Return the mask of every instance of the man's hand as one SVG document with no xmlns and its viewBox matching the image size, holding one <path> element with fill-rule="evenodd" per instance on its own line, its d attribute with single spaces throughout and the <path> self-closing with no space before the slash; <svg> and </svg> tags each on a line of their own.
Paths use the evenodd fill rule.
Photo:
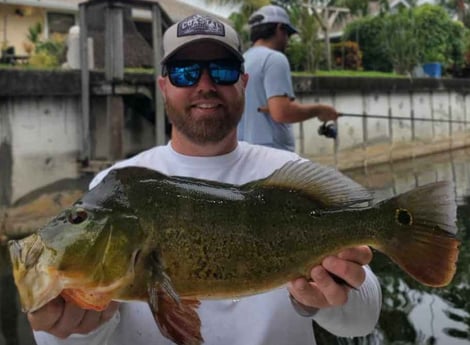
<svg viewBox="0 0 470 345">
<path fill-rule="evenodd" d="M 329 121 L 333 121 L 337 119 L 339 115 L 338 114 L 336 110 L 331 106 L 322 104 L 318 104 L 314 109 L 314 113 L 317 118 L 321 121 L 325 122 Z"/>
<path fill-rule="evenodd" d="M 290 294 L 294 297 L 297 302 L 308 307 L 317 308 L 324 308 L 343 305 L 347 302 L 349 289 L 351 288 L 346 285 L 336 283 L 329 273 L 330 272 L 343 280 L 352 287 L 357 288 L 361 286 L 365 279 L 365 272 L 362 266 L 370 263 L 373 255 L 371 249 L 367 246 L 359 246 L 344 250 L 335 256 L 329 256 L 324 259 L 320 265 L 313 267 L 310 273 L 312 281 L 308 281 L 304 278 L 299 278 L 290 282 L 288 287 Z"/>
<path fill-rule="evenodd" d="M 86 334 L 92 331 L 105 322 L 112 318 L 119 306 L 119 302 L 111 302 L 109 306 L 105 310 L 100 312 L 96 311 L 83 309 L 70 302 L 66 302 L 63 298 L 59 296 L 45 305 L 40 309 L 32 313 L 28 313 L 28 318 L 32 328 L 37 331 L 44 331 L 63 339 L 74 333 L 82 334 Z"/>
</svg>

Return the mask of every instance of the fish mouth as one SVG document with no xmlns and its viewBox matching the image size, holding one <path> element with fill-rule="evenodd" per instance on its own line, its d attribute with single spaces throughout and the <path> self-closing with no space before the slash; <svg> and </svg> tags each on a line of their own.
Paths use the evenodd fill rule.
<svg viewBox="0 0 470 345">
<path fill-rule="evenodd" d="M 8 243 L 14 278 L 20 298 L 21 305 L 23 312 L 34 312 L 61 294 L 64 299 L 73 302 L 77 305 L 86 309 L 103 310 L 111 300 L 118 298 L 123 289 L 132 285 L 135 275 L 135 266 L 141 250 L 134 251 L 127 270 L 123 275 L 112 282 L 104 284 L 91 278 L 89 274 L 74 271 L 66 272 L 57 269 L 57 253 L 47 247 L 39 235 L 33 234 L 21 240 L 12 240 Z"/>
<path fill-rule="evenodd" d="M 47 258 L 51 256 L 50 250 L 46 248 L 40 236 L 36 234 L 33 234 L 21 240 L 11 240 L 8 244 L 13 270 L 13 274 L 20 298 L 22 309 L 25 312 L 34 312 L 59 295 L 63 288 L 58 271 L 49 267 Z"/>
</svg>

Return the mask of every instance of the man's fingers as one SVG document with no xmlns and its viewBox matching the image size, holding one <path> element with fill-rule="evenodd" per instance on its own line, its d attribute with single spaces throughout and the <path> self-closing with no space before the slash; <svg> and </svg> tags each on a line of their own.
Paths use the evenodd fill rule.
<svg viewBox="0 0 470 345">
<path fill-rule="evenodd" d="M 80 308 L 72 303 L 65 303 L 63 313 L 61 317 L 58 321 L 48 332 L 60 338 L 65 338 L 74 333 L 81 323 L 84 316 L 85 316 L 86 310 Z"/>
<path fill-rule="evenodd" d="M 111 302 L 107 308 L 101 313 L 101 322 L 103 323 L 111 319 L 117 311 L 119 309 L 120 303 L 115 301 L 111 301 Z"/>
<path fill-rule="evenodd" d="M 48 303 L 40 309 L 27 315 L 29 321 L 32 328 L 37 331 L 49 331 L 59 320 L 63 313 L 65 302 L 60 296 Z"/>
<path fill-rule="evenodd" d="M 316 286 L 323 296 L 329 306 L 335 306 L 342 305 L 347 302 L 349 288 L 343 285 L 337 284 L 327 271 L 326 269 L 321 266 L 315 266 L 311 271 L 311 276 L 314 281 Z"/>
<path fill-rule="evenodd" d="M 288 288 L 289 291 L 296 301 L 306 306 L 317 308 L 322 308 L 327 306 L 327 302 L 314 283 L 309 282 L 304 278 L 299 278 L 289 283 Z"/>
<path fill-rule="evenodd" d="M 350 261 L 355 262 L 360 265 L 366 265 L 370 263 L 372 259 L 373 255 L 372 251 L 371 250 L 368 246 L 356 246 L 358 247 L 354 247 L 346 249 L 340 252 L 337 256 L 337 257 L 341 259 Z"/>
<path fill-rule="evenodd" d="M 93 330 L 99 325 L 102 323 L 101 318 L 102 312 L 100 312 L 92 310 L 86 310 L 81 320 L 81 321 L 73 331 L 72 333 L 85 334 L 86 334 Z"/>
<path fill-rule="evenodd" d="M 290 283 L 289 287 L 289 291 L 294 298 L 300 303 L 307 306 L 317 308 L 322 308 L 344 304 L 347 300 L 347 296 L 349 288 L 337 284 L 325 269 L 321 266 L 316 266 L 311 271 L 311 278 L 315 281 L 309 282 L 303 278 L 300 278 Z"/>
<path fill-rule="evenodd" d="M 54 335 L 60 338 L 65 338 L 69 336 L 73 333 L 86 334 L 92 331 L 102 324 L 111 319 L 118 309 L 120 304 L 119 302 L 111 302 L 105 310 L 100 312 L 91 310 L 85 310 L 70 302 L 65 302 L 62 297 L 59 297 L 50 302 L 38 311 L 28 314 L 28 318 L 33 329 L 37 331 L 45 331 Z"/>
<path fill-rule="evenodd" d="M 322 265 L 325 269 L 345 281 L 351 286 L 355 288 L 359 288 L 365 280 L 366 275 L 362 265 L 358 264 L 354 262 L 344 260 L 334 256 L 329 256 L 323 260 Z"/>
</svg>

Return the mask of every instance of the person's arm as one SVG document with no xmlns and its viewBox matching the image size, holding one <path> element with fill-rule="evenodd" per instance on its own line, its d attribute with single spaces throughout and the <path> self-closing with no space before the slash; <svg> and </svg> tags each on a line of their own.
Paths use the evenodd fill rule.
<svg viewBox="0 0 470 345">
<path fill-rule="evenodd" d="M 380 285 L 377 279 L 368 266 L 372 258 L 372 251 L 366 246 L 360 246 L 345 250 L 335 256 L 330 256 L 324 259 L 321 265 L 314 267 L 311 271 L 311 281 L 301 278 L 292 281 L 289 285 L 289 291 L 295 300 L 293 304 L 295 309 L 304 310 L 306 313 L 299 312 L 300 315 L 312 317 L 319 325 L 337 336 L 348 337 L 363 336 L 372 332 L 379 318 L 382 298 Z M 331 273 L 344 280 L 347 284 L 337 283 L 329 273 Z"/>
<path fill-rule="evenodd" d="M 274 121 L 282 123 L 292 123 L 304 121 L 315 117 L 322 121 L 332 121 L 337 119 L 338 114 L 332 106 L 324 104 L 306 104 L 300 103 L 285 96 L 275 96 L 268 99 L 268 107 L 261 107 L 259 110 L 266 113 L 269 113 Z"/>
<path fill-rule="evenodd" d="M 302 121 L 316 117 L 322 121 L 336 120 L 338 116 L 337 112 L 332 106 L 323 104 L 304 104 L 295 100 L 291 73 L 289 63 L 285 55 L 280 53 L 271 53 L 267 59 L 263 76 L 263 86 L 265 90 L 267 99 L 267 104 L 260 105 L 259 112 L 268 113 L 274 121 L 282 123 L 293 123 Z"/>
<path fill-rule="evenodd" d="M 97 345 L 105 343 L 105 341 L 114 330 L 119 320 L 119 315 L 118 310 L 120 303 L 116 302 L 111 302 L 109 306 L 101 312 L 82 309 L 70 302 L 66 302 L 62 297 L 57 297 L 38 310 L 32 313 L 28 313 L 28 319 L 33 330 L 37 345 L 82 345 Z"/>
</svg>

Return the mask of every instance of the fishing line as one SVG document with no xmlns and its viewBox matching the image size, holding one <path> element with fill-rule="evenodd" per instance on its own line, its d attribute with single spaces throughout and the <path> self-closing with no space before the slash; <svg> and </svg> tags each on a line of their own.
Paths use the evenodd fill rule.
<svg viewBox="0 0 470 345">
<path fill-rule="evenodd" d="M 378 119 L 401 120 L 409 120 L 429 122 L 443 122 L 461 124 L 470 124 L 470 122 L 468 121 L 463 120 L 441 119 L 436 119 L 417 117 L 406 117 L 394 116 L 366 114 L 339 113 L 337 114 L 341 117 L 349 117 L 372 118 Z"/>
</svg>

